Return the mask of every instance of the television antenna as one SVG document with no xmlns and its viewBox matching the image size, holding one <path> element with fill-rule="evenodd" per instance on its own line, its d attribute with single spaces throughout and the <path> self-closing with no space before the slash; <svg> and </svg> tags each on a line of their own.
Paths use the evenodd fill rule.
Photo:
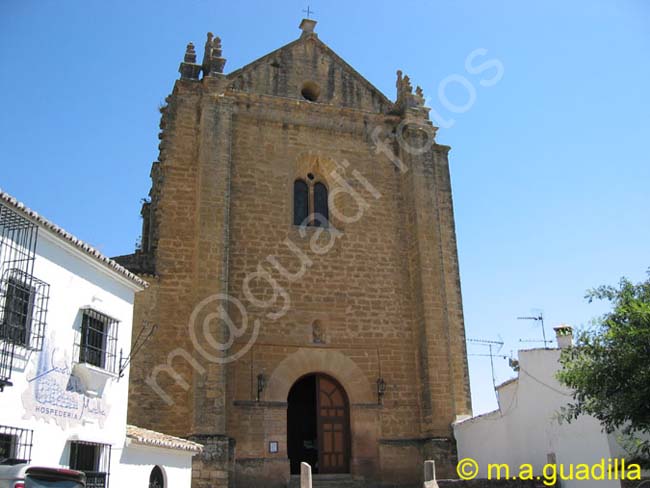
<svg viewBox="0 0 650 488">
<path fill-rule="evenodd" d="M 545 349 L 547 345 L 553 341 L 548 341 L 546 338 L 544 323 L 543 313 L 540 311 L 538 315 L 530 316 L 525 316 L 517 317 L 517 320 L 523 320 L 534 321 L 541 324 L 542 333 L 543 337 L 543 341 L 533 340 L 520 340 L 520 342 L 543 342 Z"/>
<path fill-rule="evenodd" d="M 485 357 L 489 356 L 490 360 L 492 379 L 493 386 L 496 395 L 496 383 L 494 363 L 494 357 L 502 357 L 507 360 L 507 356 L 498 355 L 502 348 L 504 344 L 503 340 L 494 341 L 496 340 L 476 339 L 468 338 L 467 342 L 476 344 L 484 347 L 488 347 L 489 353 L 487 354 L 468 354 L 471 356 L 481 356 Z M 494 349 L 498 346 L 496 352 L 497 354 L 494 353 Z"/>
</svg>

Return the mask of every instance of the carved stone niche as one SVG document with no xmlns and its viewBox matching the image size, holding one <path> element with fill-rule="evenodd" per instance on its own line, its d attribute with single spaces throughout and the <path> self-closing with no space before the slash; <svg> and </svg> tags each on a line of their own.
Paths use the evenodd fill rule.
<svg viewBox="0 0 650 488">
<path fill-rule="evenodd" d="M 312 324 L 312 343 L 317 344 L 326 344 L 325 335 L 325 328 L 320 320 L 315 320 Z"/>
</svg>

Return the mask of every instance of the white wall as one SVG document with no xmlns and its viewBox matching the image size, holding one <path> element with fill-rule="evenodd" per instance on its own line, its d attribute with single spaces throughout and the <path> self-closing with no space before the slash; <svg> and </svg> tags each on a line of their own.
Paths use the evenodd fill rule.
<svg viewBox="0 0 650 488">
<path fill-rule="evenodd" d="M 112 477 L 111 482 L 113 487 L 147 487 L 151 470 L 157 465 L 162 468 L 165 479 L 165 486 L 174 488 L 189 487 L 191 483 L 192 452 L 158 448 L 129 443 L 122 451 L 119 459 L 120 469 Z"/>
<path fill-rule="evenodd" d="M 12 377 L 13 385 L 0 394 L 1 424 L 34 430 L 32 456 L 33 462 L 38 464 L 67 466 L 68 462 L 66 443 L 70 438 L 114 445 L 123 445 L 125 436 L 128 392 L 128 371 L 123 378 L 109 380 L 101 400 L 108 409 L 103 429 L 98 420 L 89 419 L 71 422 L 63 428 L 55 422 L 56 416 L 48 415 L 36 420 L 25 408 L 25 402 L 35 395 L 30 390 L 30 385 L 47 378 L 54 378 L 60 371 L 45 374 L 35 380 L 39 367 L 55 365 L 60 370 L 71 367 L 75 329 L 80 327 L 82 308 L 90 305 L 118 320 L 118 337 L 117 352 L 121 349 L 127 354 L 130 350 L 134 291 L 133 286 L 117 278 L 114 273 L 99 264 L 90 263 L 92 258 L 70 248 L 70 245 L 43 229 L 39 229 L 33 276 L 50 284 L 49 300 L 43 352 L 33 351 L 21 356 L 20 360 L 15 362 Z M 80 398 L 73 398 L 74 393 L 68 393 L 65 401 L 84 401 Z"/>
<path fill-rule="evenodd" d="M 458 447 L 459 459 L 470 457 L 477 461 L 480 468 L 478 478 L 486 478 L 488 463 L 507 463 L 514 474 L 523 463 L 533 464 L 536 476 L 541 474 L 549 453 L 556 453 L 556 463 L 566 465 L 584 463 L 591 465 L 612 457 L 607 435 L 602 433 L 599 422 L 591 417 L 581 417 L 570 424 L 559 420 L 557 412 L 571 400 L 570 392 L 556 381 L 555 374 L 559 367 L 560 350 L 537 349 L 519 352 L 520 371 L 518 380 L 499 388 L 499 404 L 500 410 L 456 423 L 454 429 Z M 583 487 L 587 486 L 620 487 L 619 481 L 562 481 L 562 487 Z"/>
<path fill-rule="evenodd" d="M 114 487 L 147 487 L 152 467 L 160 465 L 170 486 L 176 488 L 189 487 L 191 483 L 191 452 L 147 447 L 127 443 L 126 432 L 129 375 L 127 370 L 122 378 L 110 378 L 100 398 L 91 401 L 90 407 L 103 413 L 90 413 L 83 394 L 65 390 L 72 366 L 75 331 L 80 329 L 82 308 L 90 306 L 118 320 L 117 355 L 121 349 L 128 356 L 131 345 L 133 300 L 137 286 L 45 229 L 40 228 L 37 243 L 34 276 L 50 285 L 43 351 L 26 352 L 22 348 L 11 378 L 13 385 L 0 394 L 0 425 L 33 430 L 32 464 L 69 467 L 69 440 L 80 440 L 111 445 L 110 485 Z M 46 395 L 39 388 L 47 386 Z M 79 413 L 79 419 L 68 418 Z"/>
</svg>

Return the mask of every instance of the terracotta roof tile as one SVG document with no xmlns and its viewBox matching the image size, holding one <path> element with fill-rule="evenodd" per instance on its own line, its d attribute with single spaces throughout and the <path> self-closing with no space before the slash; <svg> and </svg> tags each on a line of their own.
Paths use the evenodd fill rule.
<svg viewBox="0 0 650 488">
<path fill-rule="evenodd" d="M 40 225 L 59 236 L 95 259 L 143 288 L 147 287 L 148 283 L 113 260 L 104 255 L 96 249 L 35 212 L 13 197 L 0 189 L 0 201 L 5 203 L 14 209 L 22 213 Z"/>
<path fill-rule="evenodd" d="M 165 434 L 131 425 L 127 425 L 127 438 L 138 444 L 193 452 L 197 453 L 203 450 L 203 445 L 185 439 Z"/>
</svg>

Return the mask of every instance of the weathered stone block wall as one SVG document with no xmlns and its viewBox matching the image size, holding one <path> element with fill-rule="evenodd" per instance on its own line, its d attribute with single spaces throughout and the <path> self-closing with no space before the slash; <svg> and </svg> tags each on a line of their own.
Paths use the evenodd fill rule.
<svg viewBox="0 0 650 488">
<path fill-rule="evenodd" d="M 420 434 L 419 423 L 417 366 L 412 352 L 415 347 L 406 274 L 398 241 L 400 214 L 395 198 L 397 183 L 392 165 L 386 158 L 376 154 L 365 138 L 363 116 L 342 112 L 351 119 L 350 128 L 342 131 L 333 121 L 333 114 L 314 115 L 306 101 L 290 111 L 269 101 L 262 107 L 253 97 L 249 107 L 243 105 L 235 117 L 233 141 L 233 197 L 231 211 L 232 232 L 231 236 L 230 291 L 233 296 L 244 297 L 244 280 L 260 263 L 290 298 L 290 309 L 280 318 L 268 319 L 268 312 L 278 312 L 284 304 L 282 298 L 267 311 L 249 307 L 250 320 L 259 319 L 263 325 L 251 353 L 251 363 L 233 363 L 235 385 L 243 383 L 250 387 L 238 393 L 237 400 L 253 400 L 256 393 L 249 381 L 260 373 L 272 375 L 280 362 L 299 347 L 316 349 L 329 348 L 342 352 L 356 364 L 366 383 L 374 388 L 377 378 L 383 377 L 388 387 L 378 414 L 380 436 L 413 438 Z M 319 256 L 310 250 L 310 242 L 316 231 L 310 228 L 303 237 L 292 223 L 292 188 L 295 177 L 305 178 L 311 172 L 333 189 L 338 174 L 369 204 L 357 222 L 345 223 L 332 214 L 333 227 L 342 234 L 329 252 Z M 229 430 L 238 440 L 238 454 L 263 455 L 265 432 L 256 437 L 247 432 L 235 405 L 230 415 Z M 266 260 L 271 255 L 292 274 L 300 270 L 300 260 L 285 243 L 288 239 L 313 262 L 295 282 L 286 278 Z M 334 205 L 346 216 L 354 216 L 360 209 L 352 199 L 342 195 Z M 250 285 L 251 291 L 263 301 L 273 295 L 271 284 L 261 281 Z M 381 197 L 377 199 L 352 175 L 352 169 L 364 176 Z M 286 438 L 286 420 L 279 418 L 279 425 L 265 424 L 275 429 L 282 445 Z M 312 325 L 319 320 L 323 333 L 323 344 L 313 344 Z M 367 449 L 352 426 L 353 445 L 359 450 Z M 372 446 L 375 459 L 373 465 L 378 467 L 376 446 Z M 336 166 L 348 162 L 349 171 Z M 378 402 L 375 396 L 369 402 Z"/>
<path fill-rule="evenodd" d="M 416 486 L 415 483 L 422 481 L 422 462 L 421 441 L 414 439 L 406 439 L 402 440 L 385 440 L 381 442 L 379 447 L 380 455 L 380 475 L 379 479 L 382 486 Z"/>
<path fill-rule="evenodd" d="M 135 308 L 136 317 L 158 325 L 158 329 L 142 352 L 133 360 L 130 398 L 129 421 L 141 426 L 154 428 L 167 433 L 185 436 L 193 432 L 191 391 L 165 372 L 156 377 L 160 389 L 167 397 L 163 397 L 144 382 L 158 366 L 167 365 L 170 359 L 174 370 L 189 384 L 193 383 L 194 368 L 181 356 L 169 356 L 177 349 L 191 353 L 193 349 L 187 333 L 187 324 L 195 299 L 195 229 L 197 222 L 196 188 L 198 181 L 196 160 L 198 128 L 196 117 L 202 88 L 196 83 L 178 81 L 163 111 L 164 130 L 161 135 L 160 150 L 160 170 L 162 181 L 156 191 L 159 196 L 157 212 L 158 240 L 155 258 L 157 277 L 156 283 L 139 296 Z"/>
<path fill-rule="evenodd" d="M 314 37 L 310 37 L 302 41 L 297 41 L 258 60 L 244 69 L 230 73 L 229 78 L 233 80 L 233 89 L 256 94 L 303 100 L 301 92 L 305 82 L 314 82 L 318 87 L 318 102 L 339 106 L 355 108 L 377 113 L 387 112 L 391 103 L 346 63 L 326 46 Z"/>
<path fill-rule="evenodd" d="M 203 451 L 192 459 L 193 488 L 225 488 L 234 487 L 234 470 L 235 444 L 234 440 L 226 436 L 202 434 L 188 437 L 193 441 L 203 445 Z"/>
</svg>

